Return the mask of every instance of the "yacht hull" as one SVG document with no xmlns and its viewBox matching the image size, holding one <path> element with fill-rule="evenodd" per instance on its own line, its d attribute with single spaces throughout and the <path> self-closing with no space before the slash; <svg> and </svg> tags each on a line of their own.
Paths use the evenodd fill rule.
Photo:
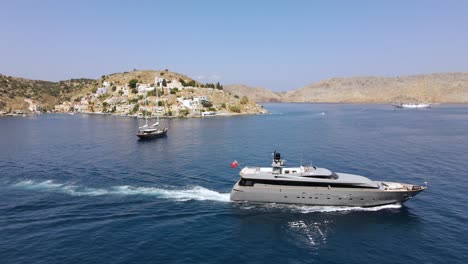
<svg viewBox="0 0 468 264">
<path fill-rule="evenodd" d="M 302 204 L 320 206 L 344 206 L 367 207 L 377 206 L 397 203 L 401 204 L 410 199 L 422 191 L 426 189 L 426 186 L 416 190 L 407 189 L 403 190 L 389 190 L 365 188 L 338 188 L 316 187 L 309 187 L 299 186 L 301 187 L 256 184 L 253 186 L 240 186 L 238 181 L 231 190 L 230 199 L 234 201 L 264 202 L 271 203 Z"/>
<path fill-rule="evenodd" d="M 142 133 L 138 132 L 137 135 L 140 138 L 138 139 L 144 140 L 153 139 L 157 138 L 164 137 L 167 135 L 167 129 L 165 129 L 161 131 L 157 131 L 152 133 Z"/>
</svg>

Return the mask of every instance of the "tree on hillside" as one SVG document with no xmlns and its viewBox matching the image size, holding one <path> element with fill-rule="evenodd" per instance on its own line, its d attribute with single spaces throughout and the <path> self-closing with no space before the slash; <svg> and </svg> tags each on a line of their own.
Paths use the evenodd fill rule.
<svg viewBox="0 0 468 264">
<path fill-rule="evenodd" d="M 103 108 L 103 112 L 107 112 L 107 107 L 108 109 L 109 105 L 107 102 L 103 102 L 102 104 Z"/>
<path fill-rule="evenodd" d="M 137 79 L 133 79 L 129 81 L 129 87 L 132 88 L 136 88 L 136 84 L 137 86 L 138 80 Z"/>
<path fill-rule="evenodd" d="M 213 106 L 212 102 L 204 100 L 202 100 L 201 103 L 203 107 L 208 108 Z"/>
<path fill-rule="evenodd" d="M 163 87 L 167 87 L 167 83 L 165 79 L 163 79 L 162 84 Z"/>
</svg>

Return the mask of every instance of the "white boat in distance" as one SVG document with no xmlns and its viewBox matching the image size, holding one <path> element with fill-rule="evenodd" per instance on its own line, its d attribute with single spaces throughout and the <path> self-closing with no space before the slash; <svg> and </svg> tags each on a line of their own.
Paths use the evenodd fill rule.
<svg viewBox="0 0 468 264">
<path fill-rule="evenodd" d="M 431 104 L 427 103 L 403 103 L 399 104 L 392 104 L 396 107 L 399 108 L 427 108 L 431 107 Z"/>
<path fill-rule="evenodd" d="M 275 151 L 271 167 L 244 167 L 240 172 L 240 178 L 232 189 L 230 196 L 231 201 L 240 201 L 295 204 L 302 204 L 322 206 L 348 206 L 369 207 L 390 204 L 401 204 L 428 188 L 427 186 L 383 181 L 374 181 L 362 176 L 344 173 L 336 173 L 324 168 L 313 166 L 283 167 L 285 161 L 281 159 L 281 154 Z M 234 167 L 239 164 L 235 162 L 230 167 Z"/>
</svg>

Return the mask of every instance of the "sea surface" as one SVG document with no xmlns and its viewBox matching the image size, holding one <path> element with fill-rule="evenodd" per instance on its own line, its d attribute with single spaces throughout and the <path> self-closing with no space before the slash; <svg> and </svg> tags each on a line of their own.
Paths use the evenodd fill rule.
<svg viewBox="0 0 468 264">
<path fill-rule="evenodd" d="M 271 114 L 264 115 L 168 120 L 168 137 L 150 141 L 139 141 L 136 136 L 139 120 L 127 117 L 79 114 L 45 114 L 36 116 L 0 118 L 0 263 L 326 263 L 468 263 L 468 105 L 437 105 L 429 109 L 394 110 L 390 105 L 310 104 L 264 104 Z M 238 178 L 239 169 L 230 168 L 230 163 L 236 159 L 241 166 L 269 166 L 274 150 L 282 153 L 289 165 L 312 164 L 337 171 L 364 175 L 372 179 L 398 181 L 419 184 L 426 182 L 430 188 L 403 205 L 391 205 L 373 208 L 329 207 L 271 204 L 235 203 L 229 202 L 229 192 Z"/>
</svg>

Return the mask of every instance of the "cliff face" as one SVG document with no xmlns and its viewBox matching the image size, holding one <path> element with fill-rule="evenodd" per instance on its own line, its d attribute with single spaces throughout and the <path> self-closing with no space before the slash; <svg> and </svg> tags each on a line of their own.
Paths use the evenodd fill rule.
<svg viewBox="0 0 468 264">
<path fill-rule="evenodd" d="M 335 78 L 311 84 L 299 89 L 290 91 L 282 94 L 282 102 L 346 102 L 379 103 L 412 102 L 453 103 L 464 103 L 468 102 L 468 73 L 446 73 L 444 74 L 438 74 L 407 76 L 403 77 L 367 77 Z"/>
</svg>

